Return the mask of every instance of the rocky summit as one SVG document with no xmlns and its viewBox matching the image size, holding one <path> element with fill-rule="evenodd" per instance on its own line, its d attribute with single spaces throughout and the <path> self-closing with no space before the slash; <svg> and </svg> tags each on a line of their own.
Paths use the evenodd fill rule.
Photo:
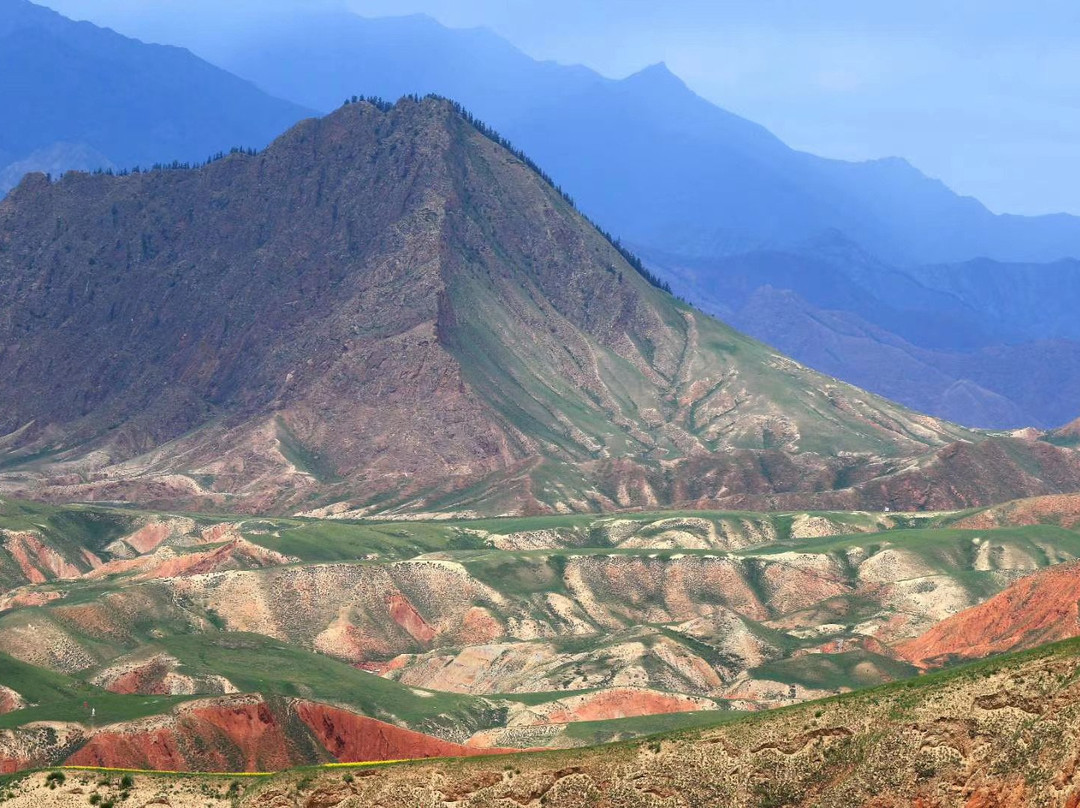
<svg viewBox="0 0 1080 808">
<path fill-rule="evenodd" d="M 0 491 L 51 500 L 121 500 L 205 510 L 356 515 L 384 511 L 478 514 L 587 511 L 648 506 L 933 509 L 976 505 L 1080 488 L 1080 454 L 1036 437 L 988 436 L 920 415 L 807 369 L 669 296 L 634 267 L 635 259 L 591 225 L 533 165 L 446 100 L 411 98 L 392 105 L 352 103 L 323 119 L 303 121 L 260 153 L 236 153 L 201 167 L 164 169 L 118 176 L 71 173 L 56 181 L 29 174 L 0 207 Z"/>
</svg>

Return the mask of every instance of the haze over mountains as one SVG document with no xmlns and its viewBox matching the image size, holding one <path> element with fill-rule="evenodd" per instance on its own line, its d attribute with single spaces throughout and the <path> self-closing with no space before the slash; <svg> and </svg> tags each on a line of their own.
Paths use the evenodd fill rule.
<svg viewBox="0 0 1080 808">
<path fill-rule="evenodd" d="M 1072 313 L 1079 296 L 1080 261 L 1065 259 L 1047 264 L 1006 264 L 982 258 L 954 265 L 932 265 L 899 269 L 883 263 L 841 234 L 834 231 L 794 249 L 769 249 L 730 257 L 689 259 L 649 252 L 650 263 L 678 291 L 721 319 L 814 367 L 912 407 L 963 423 L 993 427 L 1054 426 L 1072 420 L 1080 395 L 1080 346 Z"/>
<path fill-rule="evenodd" d="M 1034 263 L 1080 256 L 1080 220 L 1066 215 L 1034 218 L 993 215 L 974 199 L 960 197 L 899 159 L 847 164 L 791 150 L 763 128 L 700 99 L 661 64 L 618 82 L 583 68 L 536 62 L 487 31 L 451 31 L 424 17 L 367 20 L 351 15 L 310 16 L 266 29 L 222 56 L 229 68 L 280 95 L 325 110 L 356 86 L 391 99 L 405 92 L 437 92 L 459 100 L 529 153 L 601 224 L 631 242 L 689 299 L 808 364 L 925 411 L 978 427 L 1056 426 L 1072 418 L 1080 380 L 1080 348 L 1071 327 L 1043 306 L 1072 310 L 1080 300 L 1067 265 L 1044 271 Z M 746 312 L 725 296 L 736 283 L 754 298 Z M 820 242 L 838 238 L 856 248 L 829 249 L 827 265 L 822 267 Z M 1015 328 L 1016 323 L 1046 323 L 1037 336 Z M 865 288 L 828 295 L 836 283 Z M 798 291 L 807 288 L 818 290 L 809 300 Z M 918 264 L 936 264 L 933 270 L 914 270 Z"/>
<path fill-rule="evenodd" d="M 725 254 L 763 247 L 795 246 L 828 230 L 839 230 L 885 261 L 908 264 L 952 262 L 983 256 L 1006 261 L 1047 261 L 1080 254 L 1080 219 L 1066 215 L 1038 217 L 996 216 L 972 198 L 961 198 L 898 158 L 856 163 L 825 159 L 790 149 L 761 126 L 725 111 L 696 95 L 661 63 L 622 80 L 609 80 L 586 68 L 535 61 L 485 29 L 451 30 L 424 16 L 366 19 L 352 14 L 323 12 L 269 20 L 246 39 L 241 36 L 218 56 L 226 67 L 276 94 L 327 112 L 356 91 L 393 99 L 408 92 L 435 93 L 454 98 L 521 147 L 572 193 L 588 214 L 632 242 L 688 256 Z"/>
<path fill-rule="evenodd" d="M 88 23 L 75 23 L 48 9 L 22 0 L 0 0 L 0 195 L 8 190 L 27 172 L 78 169 L 147 167 L 157 162 L 202 161 L 214 153 L 237 146 L 261 147 L 309 112 L 298 105 L 270 97 L 249 83 L 178 48 L 144 44 Z"/>
<path fill-rule="evenodd" d="M 78 60 L 81 82 L 110 70 L 92 61 L 113 50 L 141 54 L 148 91 L 136 98 L 102 108 L 100 91 L 78 92 L 90 110 L 123 107 L 131 114 L 119 133 L 92 140 L 58 132 L 14 148 L 0 141 L 8 184 L 24 170 L 197 159 L 233 145 L 261 145 L 309 108 L 327 112 L 355 93 L 395 98 L 406 93 L 435 92 L 457 100 L 524 149 L 602 225 L 634 245 L 681 295 L 805 363 L 920 410 L 982 428 L 1053 427 L 1074 417 L 1080 378 L 1080 348 L 1067 317 L 1056 317 L 1044 305 L 1068 312 L 1080 303 L 1066 263 L 1044 269 L 1042 264 L 1080 255 L 1080 220 L 1069 216 L 995 216 L 973 199 L 961 198 L 898 158 L 850 164 L 793 151 L 764 129 L 699 98 L 661 64 L 616 82 L 587 69 L 535 61 L 485 30 L 450 30 L 422 16 L 370 20 L 347 14 L 269 15 L 261 26 L 225 37 L 230 46 L 210 55 L 223 66 L 294 105 L 283 104 L 182 51 L 142 46 L 85 24 L 75 25 L 20 0 L 6 0 L 2 12 L 25 27 L 32 19 L 36 38 Z M 38 88 L 36 56 L 5 50 L 16 84 L 37 97 L 70 96 L 62 75 Z M 96 43 L 90 56 L 74 45 L 89 37 Z M 128 133 L 138 130 L 145 147 L 134 149 Z M 1045 321 L 1036 334 L 1015 324 Z M 35 109 L 14 97 L 8 107 Z M 146 98 L 170 101 L 166 111 Z M 51 130 L 27 124 L 18 131 Z M 165 70 L 169 58 L 184 66 Z M 198 123 L 187 130 L 175 120 Z"/>
</svg>

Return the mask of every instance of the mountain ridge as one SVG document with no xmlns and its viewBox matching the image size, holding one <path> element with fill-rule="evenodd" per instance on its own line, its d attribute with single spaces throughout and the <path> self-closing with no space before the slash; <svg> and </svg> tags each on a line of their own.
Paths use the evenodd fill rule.
<svg viewBox="0 0 1080 808">
<path fill-rule="evenodd" d="M 974 427 L 1014 429 L 1029 426 L 1047 429 L 1075 418 L 1074 391 L 1080 359 L 1077 330 L 1070 313 L 1080 291 L 1075 282 L 1077 262 L 1069 258 L 1050 264 L 1005 264 L 984 259 L 958 264 L 900 268 L 882 261 L 835 231 L 787 250 L 760 250 L 722 259 L 695 260 L 643 250 L 647 263 L 684 297 L 694 300 L 705 310 L 816 369 L 829 373 L 920 410 Z"/>
<path fill-rule="evenodd" d="M 405 99 L 392 107 L 350 104 L 325 119 L 304 121 L 258 155 L 236 154 L 198 169 L 109 176 L 70 175 L 55 184 L 31 175 L 0 206 L 0 254 L 10 301 L 0 325 L 20 342 L 0 355 L 7 377 L 24 392 L 3 422 L 7 490 L 57 497 L 181 500 L 246 509 L 325 506 L 337 498 L 425 510 L 437 503 L 489 513 L 534 508 L 605 509 L 681 501 L 727 502 L 730 497 L 818 498 L 839 508 L 862 500 L 871 486 L 895 508 L 909 497 L 905 473 L 938 467 L 933 455 L 954 440 L 982 440 L 980 435 L 912 413 L 809 371 L 659 292 L 532 167 L 471 125 L 449 101 Z M 1018 496 L 1055 492 L 1068 483 L 1074 452 L 1021 442 L 1002 450 L 978 449 L 998 477 L 986 489 Z M 961 475 L 943 496 L 957 504 L 986 504 Z M 1039 473 L 1017 475 L 1021 454 Z"/>
<path fill-rule="evenodd" d="M 330 108 L 359 91 L 390 97 L 435 89 L 464 102 L 537 160 L 598 224 L 623 238 L 661 274 L 695 264 L 698 283 L 680 286 L 679 293 L 813 367 L 923 411 L 980 428 L 1052 427 L 1075 416 L 1070 403 L 1080 372 L 1080 353 L 1069 316 L 1075 296 L 1069 284 L 1053 286 L 1059 267 L 997 263 L 985 273 L 1003 299 L 969 294 L 948 311 L 922 293 L 910 302 L 901 296 L 924 282 L 949 292 L 949 277 L 977 278 L 981 256 L 1048 259 L 1075 252 L 1056 236 L 1034 233 L 1029 241 L 1048 247 L 1038 254 L 1001 248 L 1014 224 L 1043 230 L 1047 222 L 989 215 L 976 200 L 960 198 L 898 157 L 845 164 L 795 152 L 762 127 L 705 101 L 660 63 L 620 80 L 604 78 L 585 67 L 534 61 L 488 30 L 449 30 L 427 17 L 366 20 L 350 15 L 297 15 L 284 23 L 271 13 L 264 25 L 242 33 L 236 60 L 217 60 L 315 106 Z M 101 144 L 95 149 L 64 131 L 56 142 L 12 144 L 0 136 L 0 190 L 30 169 L 47 171 L 199 160 L 235 145 L 260 145 L 306 112 L 278 106 L 278 125 L 232 127 L 218 117 L 197 126 L 203 147 L 169 145 L 150 129 L 145 147 L 116 156 Z M 907 285 L 889 289 L 870 284 L 879 303 L 845 308 L 842 300 L 784 299 L 781 291 L 828 286 L 837 268 L 823 270 L 818 243 L 839 232 L 866 255 L 831 258 L 850 277 L 866 276 L 868 261 L 890 275 L 909 274 Z M 780 286 L 790 272 L 757 262 L 761 294 L 741 318 L 714 306 L 713 280 L 722 287 L 748 250 L 785 255 L 806 281 Z M 117 39 L 125 51 L 154 49 L 16 0 L 7 0 L 7 9 L 27 9 L 57 26 L 107 38 L 98 51 Z M 72 74 L 34 96 L 95 97 L 79 83 L 109 75 L 85 59 Z M 184 106 L 187 95 L 141 64 L 125 72 L 147 76 L 147 95 Z M 962 350 L 923 345 L 920 324 L 964 336 Z M 171 114 L 139 99 L 117 107 L 139 109 L 137 128 Z M 946 253 L 928 242 L 919 248 L 923 267 L 903 248 L 945 228 Z M 48 74 L 19 59 L 20 49 L 6 48 L 12 75 Z M 1017 320 L 1045 321 L 1039 334 L 1017 342 Z M 49 120 L 46 109 L 16 129 L 41 132 Z M 1058 306 L 1030 315 L 1035 294 Z M 264 61 L 267 41 L 290 59 Z M 81 125 L 78 138 L 101 127 Z M 284 61 L 301 66 L 279 75 Z M 217 109 L 244 107 L 232 99 Z M 970 259 L 970 266 L 940 262 Z M 904 379 L 919 378 L 913 389 Z"/>
<path fill-rule="evenodd" d="M 887 260 L 905 264 L 968 260 L 986 254 L 1001 260 L 1042 261 L 1080 255 L 1080 219 L 1063 215 L 1028 217 L 993 214 L 975 199 L 959 196 L 897 157 L 861 162 L 830 160 L 790 149 L 767 130 L 700 97 L 674 75 L 655 64 L 624 79 L 608 79 L 586 68 L 535 61 L 490 31 L 449 29 L 426 17 L 368 19 L 343 13 L 266 22 L 232 51 L 215 54 L 219 63 L 278 94 L 327 111 L 355 92 L 392 98 L 408 93 L 439 93 L 463 103 L 528 152 L 582 203 L 584 211 L 608 229 L 651 249 L 714 256 L 764 246 L 783 247 L 835 226 Z M 288 54 L 282 61 L 267 57 L 269 53 Z M 636 86 L 663 92 L 634 93 Z M 639 217 L 643 208 L 653 212 L 647 219 Z M 298 69 L 284 71 L 284 60 Z"/>
</svg>

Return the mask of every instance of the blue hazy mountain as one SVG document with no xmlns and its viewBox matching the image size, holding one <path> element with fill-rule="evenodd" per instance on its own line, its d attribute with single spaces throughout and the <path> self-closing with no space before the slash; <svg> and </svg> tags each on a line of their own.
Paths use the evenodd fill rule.
<svg viewBox="0 0 1080 808">
<path fill-rule="evenodd" d="M 682 295 L 807 364 L 926 411 L 977 426 L 1055 425 L 1075 417 L 1080 385 L 1080 321 L 1072 315 L 1080 303 L 1080 266 L 1066 258 L 1080 255 L 1080 219 L 1068 215 L 1033 217 L 995 215 L 976 200 L 958 195 L 898 157 L 855 163 L 826 159 L 791 149 L 769 131 L 698 96 L 661 63 L 621 80 L 607 79 L 588 69 L 533 60 L 487 29 L 451 30 L 424 16 L 369 19 L 347 14 L 322 14 L 269 22 L 233 48 L 222 64 L 274 94 L 317 109 L 331 109 L 353 93 L 394 98 L 406 93 L 438 93 L 455 98 L 514 142 L 559 182 L 600 224 L 632 243 Z"/>
<path fill-rule="evenodd" d="M 1045 264 L 1009 264 L 982 259 L 959 263 L 897 268 L 881 261 L 836 231 L 790 249 L 764 249 L 736 255 L 697 259 L 647 252 L 646 261 L 682 295 L 693 298 L 701 307 L 806 364 L 923 411 L 971 425 L 989 427 L 1056 426 L 1074 419 L 1080 397 L 1080 323 L 1074 314 L 1080 302 L 1080 261 L 1071 258 Z"/>
<path fill-rule="evenodd" d="M 0 195 L 17 182 L 25 171 L 145 166 L 158 162 L 203 160 L 215 152 L 237 146 L 261 147 L 308 113 L 302 106 L 273 98 L 249 83 L 177 47 L 148 45 L 85 22 L 74 22 L 46 8 L 20 0 L 0 0 L 0 181 Z"/>
<path fill-rule="evenodd" d="M 1080 254 L 1080 218 L 1065 215 L 1033 217 L 995 215 L 974 199 L 961 197 L 898 157 L 859 163 L 830 160 L 791 149 L 764 128 L 726 111 L 695 94 L 661 63 L 622 80 L 609 80 L 588 69 L 534 60 L 487 29 L 451 30 L 424 16 L 368 19 L 345 13 L 321 13 L 273 20 L 234 43 L 222 65 L 277 95 L 326 112 L 351 94 L 378 95 L 391 99 L 406 93 L 437 93 L 454 98 L 509 138 L 541 165 L 602 225 L 634 243 L 687 256 L 715 256 L 762 248 L 788 248 L 835 229 L 886 261 L 902 264 L 954 262 L 983 257 L 1004 261 L 1050 261 Z"/>
</svg>

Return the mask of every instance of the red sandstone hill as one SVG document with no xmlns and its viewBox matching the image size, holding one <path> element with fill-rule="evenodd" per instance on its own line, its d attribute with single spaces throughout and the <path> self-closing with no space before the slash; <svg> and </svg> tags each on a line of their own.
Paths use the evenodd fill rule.
<svg viewBox="0 0 1080 808">
<path fill-rule="evenodd" d="M 351 762 L 470 756 L 501 753 L 509 750 L 477 748 L 454 743 L 323 704 L 304 701 L 265 700 L 257 696 L 230 696 L 185 703 L 171 713 L 93 730 L 75 725 L 62 725 L 41 733 L 36 725 L 13 730 L 0 737 L 0 772 L 57 764 L 173 771 L 271 771 L 326 762 Z"/>
<path fill-rule="evenodd" d="M 921 667 L 931 667 L 953 660 L 977 659 L 992 654 L 1025 649 L 1053 641 L 1080 636 L 1080 563 L 1071 563 L 1045 569 L 1022 579 L 1000 593 L 981 604 L 963 611 L 939 623 L 920 637 L 900 644 L 897 649 L 904 658 Z"/>
</svg>

